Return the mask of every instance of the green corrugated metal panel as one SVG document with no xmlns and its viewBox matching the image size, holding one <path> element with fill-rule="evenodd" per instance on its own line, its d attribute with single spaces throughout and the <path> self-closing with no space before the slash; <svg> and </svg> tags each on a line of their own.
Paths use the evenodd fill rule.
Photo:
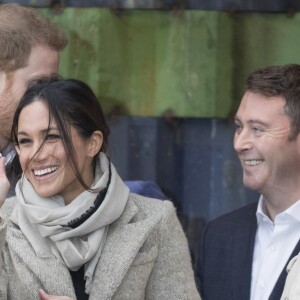
<svg viewBox="0 0 300 300">
<path fill-rule="evenodd" d="M 167 11 L 143 11 L 133 10 L 114 13 L 106 8 L 66 8 L 61 15 L 51 15 L 48 10 L 41 10 L 65 29 L 70 39 L 70 43 L 62 56 L 61 72 L 63 76 L 84 79 L 103 100 L 102 102 L 106 112 L 120 110 L 123 114 L 145 116 L 160 116 L 167 112 L 182 117 L 228 117 L 232 111 L 241 94 L 243 82 L 248 72 L 258 67 L 270 64 L 279 64 L 291 62 L 300 63 L 300 40 L 298 36 L 300 25 L 300 15 L 296 14 L 292 17 L 282 14 L 230 14 L 223 12 L 193 11 L 180 11 L 176 13 Z"/>
<path fill-rule="evenodd" d="M 234 99 L 240 99 L 244 82 L 248 74 L 255 69 L 269 65 L 276 65 L 292 63 L 296 63 L 300 64 L 300 13 L 292 15 L 263 13 L 265 14 L 237 14 L 233 19 L 233 44 L 236 46 L 233 48 L 234 62 L 234 72 L 232 84 L 238 86 L 234 91 Z"/>
</svg>

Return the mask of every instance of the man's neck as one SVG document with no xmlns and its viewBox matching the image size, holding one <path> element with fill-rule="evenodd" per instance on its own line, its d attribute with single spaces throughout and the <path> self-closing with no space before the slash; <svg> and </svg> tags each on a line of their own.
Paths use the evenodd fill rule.
<svg viewBox="0 0 300 300">
<path fill-rule="evenodd" d="M 263 196 L 263 203 L 265 212 L 273 222 L 275 218 L 278 214 L 279 214 L 286 210 L 294 204 L 300 199 L 300 194 L 298 190 L 296 193 L 283 194 L 279 193 L 275 195 L 271 196 L 270 195 L 262 194 Z"/>
</svg>

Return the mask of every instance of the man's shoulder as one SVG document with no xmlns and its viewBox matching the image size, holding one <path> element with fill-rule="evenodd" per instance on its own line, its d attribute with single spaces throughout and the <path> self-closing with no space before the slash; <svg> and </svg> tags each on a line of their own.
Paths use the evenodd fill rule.
<svg viewBox="0 0 300 300">
<path fill-rule="evenodd" d="M 219 251 L 226 252 L 226 248 L 230 254 L 233 248 L 240 247 L 240 243 L 246 243 L 246 245 L 249 241 L 253 241 L 257 227 L 256 215 L 257 203 L 253 203 L 246 206 L 240 208 L 229 213 L 223 215 L 208 223 L 204 229 L 202 233 L 201 243 L 202 247 L 205 247 L 206 251 Z"/>
<path fill-rule="evenodd" d="M 220 216 L 213 220 L 208 223 L 208 227 L 213 228 L 217 228 L 224 229 L 224 228 L 242 226 L 243 224 L 247 225 L 250 223 L 254 222 L 256 219 L 257 202 L 253 202 L 255 203 L 252 203 L 235 210 Z"/>
<path fill-rule="evenodd" d="M 200 289 L 207 299 L 231 299 L 233 294 L 240 290 L 234 287 L 237 285 L 244 288 L 240 294 L 245 295 L 239 299 L 249 299 L 249 295 L 251 278 L 251 269 L 254 243 L 257 224 L 256 219 L 257 202 L 245 206 L 223 215 L 208 223 L 203 232 L 197 255 L 196 275 L 198 279 L 198 284 Z"/>
</svg>

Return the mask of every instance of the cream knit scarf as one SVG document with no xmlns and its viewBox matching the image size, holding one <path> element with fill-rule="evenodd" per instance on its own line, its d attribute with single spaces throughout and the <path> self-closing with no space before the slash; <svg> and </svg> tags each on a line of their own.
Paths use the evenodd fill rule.
<svg viewBox="0 0 300 300">
<path fill-rule="evenodd" d="M 66 206 L 62 197 L 58 195 L 47 198 L 40 197 L 35 191 L 31 184 L 24 175 L 18 183 L 16 187 L 16 193 L 18 200 L 17 206 L 14 213 L 17 214 L 18 225 L 38 255 L 42 255 L 44 251 L 51 251 L 57 258 L 62 259 L 70 270 L 75 271 L 85 264 L 86 293 L 90 292 L 93 274 L 103 248 L 109 224 L 118 219 L 122 213 L 128 200 L 129 191 L 120 178 L 114 167 L 102 152 L 96 166 L 95 178 L 92 188 L 99 189 L 104 189 L 108 185 L 106 194 L 104 193 L 104 198 L 100 206 L 95 210 L 95 200 L 98 194 L 86 191 L 77 196 L 71 203 Z M 75 227 L 71 224 L 77 224 Z"/>
</svg>

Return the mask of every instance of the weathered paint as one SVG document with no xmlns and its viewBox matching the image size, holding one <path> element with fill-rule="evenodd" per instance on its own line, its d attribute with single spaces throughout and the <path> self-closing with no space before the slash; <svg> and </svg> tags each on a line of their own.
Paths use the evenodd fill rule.
<svg viewBox="0 0 300 300">
<path fill-rule="evenodd" d="M 200 11 L 142 11 L 138 10 L 116 11 L 103 8 L 66 8 L 58 15 L 47 9 L 39 9 L 63 27 L 69 37 L 70 42 L 62 57 L 61 72 L 64 76 L 79 78 L 90 84 L 100 98 L 107 113 L 120 113 L 125 115 L 142 116 L 210 117 L 226 118 L 232 114 L 241 96 L 246 75 L 253 69 L 271 64 L 300 63 L 300 40 L 297 36 L 300 25 L 300 14 L 289 15 L 283 14 L 249 14 Z"/>
<path fill-rule="evenodd" d="M 155 116 L 162 116 L 167 113 L 178 116 L 208 117 L 228 115 L 231 108 L 231 83 L 222 79 L 231 77 L 230 64 L 226 50 L 219 51 L 219 41 L 227 43 L 219 33 L 219 27 L 226 31 L 228 15 L 203 12 L 183 12 L 176 15 L 171 12 L 157 11 L 128 11 L 118 14 L 106 9 L 65 9 L 61 15 L 49 15 L 66 30 L 70 40 L 68 48 L 64 51 L 61 62 L 61 73 L 66 77 L 73 77 L 85 80 L 90 84 L 101 99 L 106 112 L 120 112 L 126 115 Z M 222 104 L 216 106 L 219 88 L 223 91 Z M 224 45 L 221 49 L 231 50 Z M 220 79 L 223 87 L 218 87 Z M 230 37 L 230 31 L 225 35 Z"/>
<path fill-rule="evenodd" d="M 246 11 L 263 12 L 261 11 L 270 12 L 281 12 L 300 11 L 300 2 L 297 0 L 276 0 L 278 1 L 270 0 L 221 0 L 164 0 L 67 0 L 69 1 L 61 0 L 59 1 L 52 1 L 56 3 L 59 2 L 63 5 L 69 7 L 114 7 L 120 9 L 178 9 L 182 8 L 187 9 L 216 10 L 214 11 Z M 16 2 L 25 5 L 40 7 L 47 7 L 52 4 L 50 0 L 21 0 L 17 1 L 13 0 L 3 0 L 2 3 L 9 3 Z"/>
<path fill-rule="evenodd" d="M 213 218 L 254 201 L 258 200 L 258 194 L 245 189 L 243 185 L 241 164 L 233 150 L 233 139 L 234 127 L 232 123 L 225 120 L 190 118 L 171 119 L 138 117 L 115 117 L 109 121 L 112 132 L 109 143 L 110 157 L 124 180 L 151 180 L 157 183 L 168 198 L 172 200 L 177 207 L 177 211 L 189 239 L 191 249 L 195 252 L 200 238 L 201 230 L 205 223 Z"/>
</svg>

